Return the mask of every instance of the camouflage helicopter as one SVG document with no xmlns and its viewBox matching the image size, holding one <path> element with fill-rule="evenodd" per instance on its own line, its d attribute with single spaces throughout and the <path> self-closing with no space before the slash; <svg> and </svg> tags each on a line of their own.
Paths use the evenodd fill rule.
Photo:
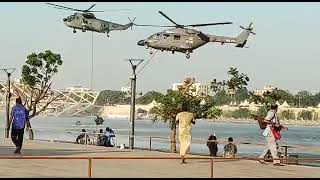
<svg viewBox="0 0 320 180">
<path fill-rule="evenodd" d="M 121 30 L 125 30 L 131 27 L 131 30 L 135 17 L 132 21 L 128 16 L 129 22 L 130 23 L 123 25 L 119 24 L 108 21 L 97 19 L 93 13 L 91 12 L 105 12 L 103 11 L 93 11 L 89 10 L 91 9 L 97 4 L 94 4 L 89 8 L 85 10 L 82 10 L 54 4 L 50 3 L 45 3 L 55 7 L 54 8 L 66 10 L 76 11 L 78 12 L 63 19 L 64 24 L 68 27 L 73 28 L 73 33 L 76 33 L 76 29 L 79 29 L 83 31 L 81 32 L 91 31 L 101 33 L 107 33 L 108 38 L 109 36 L 109 32 L 112 31 Z M 131 10 L 129 9 L 119 9 L 117 10 L 104 10 L 107 11 L 114 11 L 127 10 Z"/>
<path fill-rule="evenodd" d="M 146 39 L 138 41 L 136 45 L 145 46 L 147 50 L 149 47 L 153 49 L 157 49 L 162 51 L 170 51 L 174 54 L 175 51 L 187 54 L 185 55 L 188 60 L 192 51 L 200 47 L 209 42 L 215 43 L 215 42 L 223 44 L 228 43 L 232 43 L 236 44 L 236 47 L 243 48 L 247 41 L 247 39 L 250 33 L 255 35 L 251 27 L 252 23 L 250 23 L 249 27 L 245 28 L 241 26 L 240 27 L 245 30 L 237 37 L 228 37 L 212 35 L 206 34 L 200 31 L 195 30 L 186 28 L 187 27 L 193 27 L 206 26 L 217 25 L 232 24 L 232 22 L 213 23 L 184 25 L 178 24 L 171 19 L 165 14 L 159 10 L 159 13 L 174 24 L 176 25 L 171 26 L 148 25 L 138 24 L 133 24 L 136 26 L 166 27 L 175 27 L 172 29 L 168 29 L 161 32 L 156 33 L 152 35 Z M 150 54 L 153 53 L 151 49 Z"/>
</svg>

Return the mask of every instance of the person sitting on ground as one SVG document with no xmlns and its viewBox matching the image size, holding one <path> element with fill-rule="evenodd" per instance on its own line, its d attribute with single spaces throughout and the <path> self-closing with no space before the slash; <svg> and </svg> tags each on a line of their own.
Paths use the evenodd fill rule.
<svg viewBox="0 0 320 180">
<path fill-rule="evenodd" d="M 230 137 L 228 139 L 228 144 L 224 146 L 224 152 L 223 157 L 228 158 L 235 158 L 235 154 L 237 153 L 237 146 L 234 144 L 233 139 L 234 138 Z"/>
<path fill-rule="evenodd" d="M 104 141 L 105 137 L 105 135 L 103 133 L 103 129 L 101 129 L 100 128 L 99 133 L 97 136 L 97 146 L 103 146 Z"/>
<path fill-rule="evenodd" d="M 88 134 L 86 134 L 86 130 L 84 129 L 82 129 L 82 133 L 77 137 L 76 142 L 78 144 L 88 144 L 89 141 L 90 143 L 90 138 Z M 80 143 L 79 141 L 80 139 Z"/>
<path fill-rule="evenodd" d="M 115 137 L 114 133 L 112 129 L 108 127 L 106 127 L 105 137 L 104 144 L 106 147 L 114 147 L 114 144 L 112 142 L 113 139 L 111 138 Z"/>
<path fill-rule="evenodd" d="M 218 142 L 216 141 L 217 139 L 215 135 L 214 133 L 214 135 L 210 135 L 208 139 L 207 144 L 208 147 L 210 152 L 210 156 L 214 156 L 215 157 L 217 156 L 218 148 Z"/>
</svg>

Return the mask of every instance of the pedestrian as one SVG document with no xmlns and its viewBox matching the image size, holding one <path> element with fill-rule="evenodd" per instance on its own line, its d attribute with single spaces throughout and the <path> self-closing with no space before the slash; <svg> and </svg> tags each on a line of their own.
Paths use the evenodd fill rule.
<svg viewBox="0 0 320 180">
<path fill-rule="evenodd" d="M 29 122 L 29 113 L 27 109 L 22 105 L 22 101 L 20 97 L 19 96 L 16 100 L 16 105 L 12 107 L 11 112 L 11 123 L 9 124 L 12 124 L 11 133 L 11 138 L 16 147 L 16 150 L 13 152 L 16 154 L 21 154 L 21 151 L 23 142 L 24 130 L 26 123 L 28 124 Z"/>
<path fill-rule="evenodd" d="M 275 105 L 271 105 L 271 110 L 269 111 L 264 119 L 264 122 L 268 124 L 267 125 L 262 135 L 266 137 L 267 145 L 266 147 L 259 157 L 260 158 L 265 158 L 269 149 L 273 158 L 279 158 L 277 148 L 277 140 L 281 137 L 277 137 L 280 135 L 280 130 L 284 128 L 285 129 L 287 129 L 288 128 L 282 125 L 281 125 L 276 114 L 278 110 L 278 105 L 274 104 Z M 282 164 L 281 165 L 280 160 L 273 160 L 273 165 L 278 166 L 284 166 L 284 164 Z M 262 164 L 263 164 L 267 163 L 263 160 L 260 160 L 258 161 Z M 277 129 L 277 131 L 274 130 Z"/>
<path fill-rule="evenodd" d="M 233 139 L 234 138 L 230 137 L 228 139 L 228 144 L 224 146 L 224 152 L 223 157 L 228 158 L 235 158 L 235 154 L 237 153 L 237 147 L 233 141 Z"/>
<path fill-rule="evenodd" d="M 87 134 L 85 129 L 82 129 L 82 133 L 77 137 L 76 142 L 78 144 L 86 144 L 87 146 L 88 142 L 90 142 L 90 138 L 88 134 Z M 80 143 L 79 141 L 80 139 Z"/>
<path fill-rule="evenodd" d="M 216 141 L 217 139 L 215 135 L 215 134 L 211 135 L 210 135 L 208 139 L 207 144 L 208 147 L 210 152 L 210 156 L 214 156 L 215 157 L 217 156 L 218 148 L 218 142 Z"/>
<path fill-rule="evenodd" d="M 104 146 L 109 147 L 114 147 L 114 142 L 113 138 L 115 137 L 114 132 L 111 128 L 107 127 L 106 126 L 105 138 L 104 142 Z"/>
<path fill-rule="evenodd" d="M 179 133 L 180 151 L 180 157 L 182 157 L 182 162 L 180 163 L 186 163 L 184 158 L 186 154 L 187 153 L 188 153 L 190 149 L 191 139 L 191 123 L 195 125 L 194 114 L 190 112 L 189 113 L 186 105 L 182 105 L 181 110 L 181 112 L 176 115 L 176 120 L 179 124 L 178 123 L 179 129 Z"/>
<path fill-rule="evenodd" d="M 97 146 L 103 146 L 104 138 L 105 138 L 103 133 L 103 129 L 101 129 L 100 128 L 99 133 L 97 136 Z"/>
</svg>

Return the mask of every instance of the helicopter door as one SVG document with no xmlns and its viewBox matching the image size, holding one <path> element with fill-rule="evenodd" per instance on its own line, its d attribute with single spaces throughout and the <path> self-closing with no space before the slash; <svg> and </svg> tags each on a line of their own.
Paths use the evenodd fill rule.
<svg viewBox="0 0 320 180">
<path fill-rule="evenodd" d="M 193 45 L 193 37 L 190 37 L 186 39 L 186 44 L 189 48 L 190 47 Z"/>
</svg>

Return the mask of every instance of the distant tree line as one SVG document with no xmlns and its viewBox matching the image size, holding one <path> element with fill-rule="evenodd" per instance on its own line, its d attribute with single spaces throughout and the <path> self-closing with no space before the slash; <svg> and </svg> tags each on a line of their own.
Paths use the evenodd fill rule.
<svg viewBox="0 0 320 180">
<path fill-rule="evenodd" d="M 307 91 L 301 91 L 296 94 L 293 94 L 286 90 L 277 89 L 273 91 L 271 95 L 275 96 L 275 98 L 266 97 L 267 101 L 271 103 L 276 103 L 277 100 L 281 105 L 285 100 L 290 106 L 297 107 L 303 107 L 301 108 L 309 107 L 313 107 L 317 106 L 320 102 L 320 92 L 313 94 Z M 252 95 L 254 93 L 249 91 L 245 88 L 242 88 L 237 90 L 232 96 L 225 90 L 218 91 L 214 96 L 210 97 L 215 103 L 215 104 L 219 106 L 224 105 L 228 105 L 232 102 L 236 102 L 238 104 L 242 101 L 247 100 L 251 102 L 255 101 Z M 96 103 L 99 105 L 104 105 L 125 104 L 130 104 L 130 97 L 125 92 L 112 90 L 105 90 L 101 91 Z M 164 95 L 162 93 L 154 91 L 149 91 L 142 96 L 136 99 L 136 104 L 148 104 Z"/>
</svg>

